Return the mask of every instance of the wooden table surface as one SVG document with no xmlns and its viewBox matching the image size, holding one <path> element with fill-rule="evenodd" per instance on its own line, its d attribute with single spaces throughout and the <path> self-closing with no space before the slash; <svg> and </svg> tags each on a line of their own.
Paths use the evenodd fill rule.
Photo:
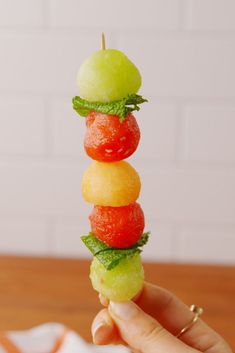
<svg viewBox="0 0 235 353">
<path fill-rule="evenodd" d="M 60 322 L 73 329 L 87 340 L 91 341 L 90 328 L 93 317 L 101 307 L 96 294 L 91 287 L 88 276 L 89 272 L 89 262 L 76 260 L 40 258 L 0 257 L 0 330 L 15 330 L 26 329 L 45 322 Z M 203 319 L 223 336 L 235 350 L 235 307 L 234 303 L 235 295 L 235 267 L 156 263 L 154 264 L 145 264 L 146 279 L 159 285 L 167 288 L 183 299 L 189 305 L 193 303 L 204 307 Z"/>
</svg>

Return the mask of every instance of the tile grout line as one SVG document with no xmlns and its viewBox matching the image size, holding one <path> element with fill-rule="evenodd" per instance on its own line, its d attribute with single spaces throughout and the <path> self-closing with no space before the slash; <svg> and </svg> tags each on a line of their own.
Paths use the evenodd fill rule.
<svg viewBox="0 0 235 353">
<path fill-rule="evenodd" d="M 147 38 L 151 40 L 152 39 L 164 40 L 171 39 L 200 39 L 204 40 L 227 39 L 234 39 L 235 35 L 235 30 L 212 30 L 188 29 L 184 28 L 185 24 L 185 14 L 180 14 L 178 29 L 171 30 L 167 29 L 139 28 L 136 29 L 114 28 L 109 29 L 109 34 L 117 38 L 124 35 L 127 37 L 136 38 L 143 40 Z M 48 6 L 47 0 L 45 0 L 43 8 L 43 25 L 27 25 L 24 27 L 16 25 L 10 26 L 0 26 L 0 38 L 8 36 L 21 37 L 25 37 L 35 35 L 50 35 L 56 37 L 61 36 L 71 38 L 77 37 L 82 38 L 85 36 L 96 36 L 103 30 L 103 26 L 93 28 L 87 27 L 52 26 L 51 19 L 50 9 Z"/>
<path fill-rule="evenodd" d="M 46 30 L 51 30 L 52 27 L 51 24 L 52 11 L 51 6 L 51 0 L 41 0 L 42 2 L 43 21 L 43 29 Z"/>
<path fill-rule="evenodd" d="M 42 161 L 45 160 L 47 161 L 53 159 L 53 123 L 51 111 L 52 107 L 51 101 L 53 100 L 48 96 L 45 98 L 44 99 L 44 110 L 45 108 L 44 117 L 44 126 L 45 132 L 44 130 L 45 146 L 45 154 L 43 158 L 42 156 Z"/>
<path fill-rule="evenodd" d="M 186 30 L 186 24 L 188 12 L 188 4 L 190 0 L 179 0 L 179 26 L 178 30 L 183 32 L 184 31 Z"/>
<path fill-rule="evenodd" d="M 176 109 L 177 109 L 176 113 L 177 123 L 176 121 L 175 132 L 175 159 L 178 166 L 179 168 L 183 161 L 184 163 L 185 145 L 185 137 L 186 139 L 185 125 L 184 108 L 182 104 L 177 104 Z"/>
</svg>

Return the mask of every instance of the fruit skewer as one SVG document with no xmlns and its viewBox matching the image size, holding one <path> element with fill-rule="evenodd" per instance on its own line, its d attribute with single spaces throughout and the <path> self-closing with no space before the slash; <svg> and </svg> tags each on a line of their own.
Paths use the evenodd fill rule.
<svg viewBox="0 0 235 353">
<path fill-rule="evenodd" d="M 141 248 L 147 242 L 149 233 L 143 233 L 145 224 L 143 212 L 140 205 L 136 202 L 139 196 L 141 185 L 138 173 L 129 163 L 124 160 L 133 154 L 138 146 L 140 138 L 140 131 L 136 120 L 132 113 L 135 110 L 139 110 L 139 104 L 147 101 L 137 93 L 141 85 L 141 76 L 134 64 L 121 52 L 117 50 L 105 48 L 105 39 L 102 33 L 101 44 L 102 49 L 94 53 L 83 63 L 78 72 L 77 83 L 81 96 L 73 97 L 73 108 L 82 116 L 86 117 L 87 130 L 84 142 L 84 147 L 87 154 L 94 161 L 84 173 L 82 183 L 82 193 L 85 201 L 95 205 L 89 217 L 92 231 L 86 236 L 81 237 L 84 243 L 94 256 L 90 271 L 90 277 L 94 288 L 110 300 L 123 301 L 133 298 L 143 285 L 144 272 L 140 256 Z"/>
</svg>

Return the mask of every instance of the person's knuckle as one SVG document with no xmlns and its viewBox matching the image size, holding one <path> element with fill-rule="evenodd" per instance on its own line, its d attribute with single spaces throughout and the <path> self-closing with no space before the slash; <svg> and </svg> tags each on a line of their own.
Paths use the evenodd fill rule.
<svg viewBox="0 0 235 353">
<path fill-rule="evenodd" d="M 173 304 L 175 303 L 176 299 L 176 297 L 171 293 L 167 290 L 165 290 L 165 302 L 161 309 L 161 313 L 165 313 L 172 305 Z"/>
<path fill-rule="evenodd" d="M 142 335 L 142 340 L 144 344 L 158 341 L 159 340 L 164 336 L 165 336 L 166 332 L 166 331 L 161 325 L 157 325 L 153 323 L 153 324 L 150 325 L 147 330 L 144 331 Z"/>
</svg>

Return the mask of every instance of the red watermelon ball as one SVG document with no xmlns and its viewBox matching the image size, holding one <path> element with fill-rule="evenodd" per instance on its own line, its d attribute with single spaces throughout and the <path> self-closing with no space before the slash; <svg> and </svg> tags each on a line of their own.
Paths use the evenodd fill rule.
<svg viewBox="0 0 235 353">
<path fill-rule="evenodd" d="M 140 239 L 144 229 L 145 224 L 143 211 L 138 203 L 133 203 L 126 206 L 119 207 L 101 206 L 94 206 L 93 210 L 89 217 L 91 225 L 91 229 L 93 233 L 97 238 L 111 247 L 118 248 L 127 248 L 132 246 Z"/>
<path fill-rule="evenodd" d="M 87 131 L 85 136 L 84 145 L 85 150 L 89 157 L 95 160 L 105 162 L 110 162 L 119 161 L 127 158 L 134 153 L 137 148 L 140 138 L 140 129 L 134 116 L 130 112 L 122 122 L 117 115 L 111 115 L 93 111 L 88 115 L 86 119 Z"/>
</svg>

